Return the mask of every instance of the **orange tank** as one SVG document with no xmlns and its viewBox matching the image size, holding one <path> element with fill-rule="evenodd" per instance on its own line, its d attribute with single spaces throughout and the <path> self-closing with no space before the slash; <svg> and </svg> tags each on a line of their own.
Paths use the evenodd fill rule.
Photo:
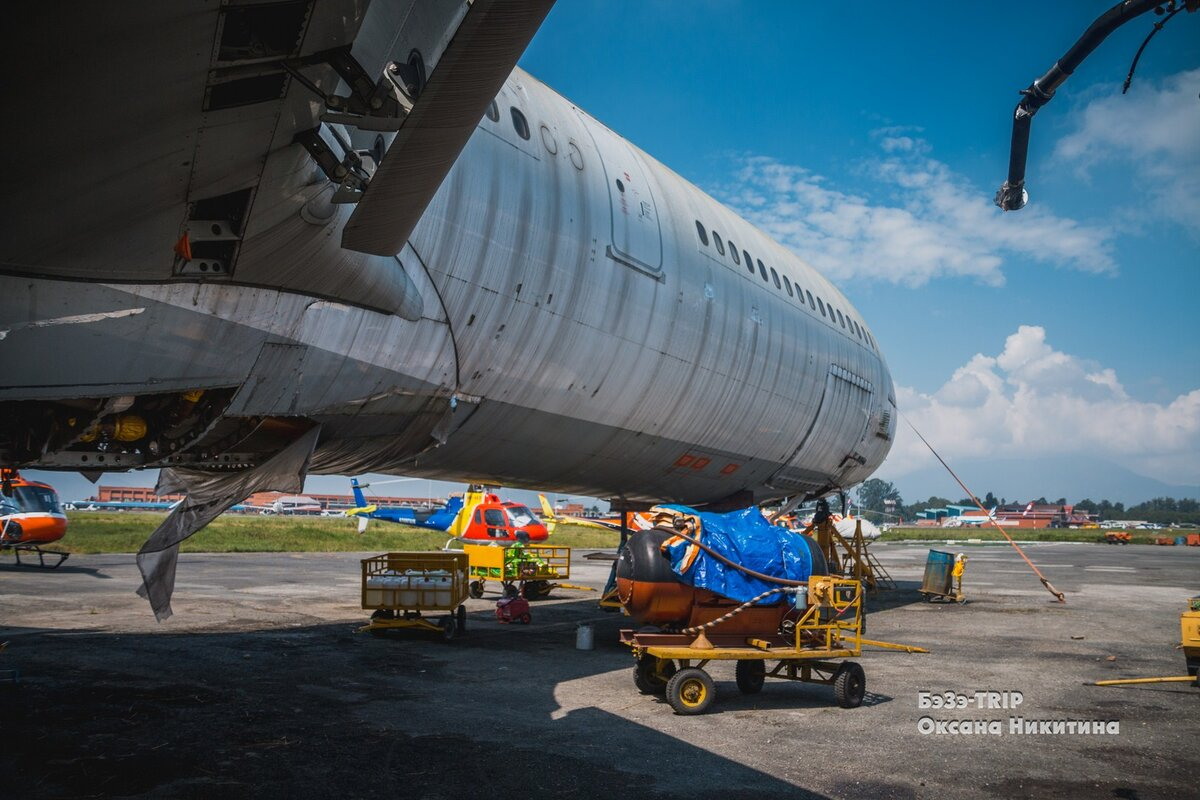
<svg viewBox="0 0 1200 800">
<path fill-rule="evenodd" d="M 637 624 L 667 629 L 697 626 L 712 621 L 742 604 L 705 589 L 699 589 L 681 582 L 671 568 L 669 560 L 661 551 L 662 546 L 675 532 L 668 529 L 657 528 L 633 534 L 622 551 L 617 566 L 617 585 L 618 599 Z M 720 633 L 734 635 L 768 634 L 777 630 L 790 615 L 795 617 L 795 610 L 784 598 L 775 604 L 752 606 L 720 625 Z M 812 548 L 814 569 L 812 574 L 826 574 L 824 558 L 814 544 Z"/>
</svg>

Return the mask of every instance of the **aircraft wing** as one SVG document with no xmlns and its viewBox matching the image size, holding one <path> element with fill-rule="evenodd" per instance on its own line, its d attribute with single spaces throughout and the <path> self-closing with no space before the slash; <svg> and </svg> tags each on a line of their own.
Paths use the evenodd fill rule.
<svg viewBox="0 0 1200 800">
<path fill-rule="evenodd" d="M 398 253 L 482 117 L 553 4 L 554 0 L 475 0 L 408 115 L 343 232 L 342 243 L 347 249 L 388 256 Z"/>
<path fill-rule="evenodd" d="M 553 0 L 284 0 L 267 3 L 164 3 L 157 0 L 130 0 L 119 3 L 31 3 L 14 6 L 0 32 L 0 46 L 21 71 L 7 86 L 9 107 L 21 109 L 22 124 L 10 125 L 6 169 L 0 170 L 0 273 L 45 278 L 117 283 L 224 282 L 281 289 L 417 318 L 422 299 L 394 256 L 547 12 Z M 359 152 L 388 153 L 375 182 L 364 166 L 362 204 L 353 214 L 329 201 L 333 187 L 317 168 L 322 147 L 335 157 L 332 168 L 356 161 Z M 341 251 L 340 258 L 279 258 L 276 254 L 299 234 L 315 235 L 323 229 L 300 218 L 309 207 L 338 221 L 351 217 L 346 244 L 365 252 Z M 54 168 L 31 166 L 32 152 Z"/>
</svg>

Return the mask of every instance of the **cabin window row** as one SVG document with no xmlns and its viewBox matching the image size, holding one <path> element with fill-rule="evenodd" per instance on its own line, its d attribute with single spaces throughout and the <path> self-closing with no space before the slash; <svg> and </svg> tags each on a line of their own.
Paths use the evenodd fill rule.
<svg viewBox="0 0 1200 800">
<path fill-rule="evenodd" d="M 531 139 L 531 130 L 528 120 L 522 111 L 514 106 L 510 106 L 509 115 L 514 132 L 522 139 L 527 141 Z M 542 142 L 547 152 L 552 156 L 557 155 L 559 150 L 557 140 L 549 127 L 544 122 L 540 127 Z M 568 139 L 568 154 L 571 162 L 576 170 L 582 171 L 584 166 L 582 152 L 574 140 Z M 487 118 L 494 123 L 500 123 L 501 113 L 497 100 L 492 100 L 485 112 Z"/>
<path fill-rule="evenodd" d="M 759 259 L 754 258 L 747 250 L 741 249 L 732 241 L 725 241 L 715 229 L 710 231 L 700 220 L 695 221 L 699 241 L 705 247 L 713 247 L 722 256 L 728 255 L 736 265 L 745 267 L 750 274 L 757 275 L 766 283 L 787 294 L 803 306 L 807 305 L 814 312 L 818 312 L 833 324 L 838 325 L 874 349 L 878 350 L 872 335 L 851 317 L 845 315 L 831 304 L 826 304 L 819 295 L 814 297 L 811 291 L 804 289 L 786 275 L 782 275 L 773 267 L 768 267 Z"/>
</svg>

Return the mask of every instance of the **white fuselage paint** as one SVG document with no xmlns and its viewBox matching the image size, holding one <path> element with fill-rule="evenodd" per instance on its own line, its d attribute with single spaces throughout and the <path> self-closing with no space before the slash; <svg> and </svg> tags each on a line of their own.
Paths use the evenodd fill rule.
<svg viewBox="0 0 1200 800">
<path fill-rule="evenodd" d="M 858 483 L 883 462 L 895 431 L 892 378 L 868 328 L 844 296 L 819 274 L 769 237 L 518 69 L 497 98 L 498 120 L 485 116 L 402 252 L 393 260 L 343 251 L 338 240 L 350 208 L 337 206 L 326 220 L 300 210 L 325 188 L 299 146 L 278 147 L 267 162 L 235 276 L 281 274 L 308 264 L 379 280 L 397 314 L 367 310 L 332 291 L 320 296 L 223 282 L 98 284 L 0 275 L 0 309 L 8 335 L 0 344 L 6 379 L 0 399 L 45 399 L 242 385 L 233 411 L 248 415 L 308 416 L 327 426 L 312 464 L 315 471 L 392 471 L 635 498 L 706 502 L 747 491 L 760 498 Z M 389 438 L 419 418 L 443 446 L 387 445 Z M 530 138 L 518 136 L 512 110 L 525 118 Z M 793 282 L 792 294 L 775 286 L 774 273 Z M 57 353 L 53 363 L 28 353 Z M 77 317 L 88 325 L 56 324 Z M 446 419 L 433 423 L 440 402 Z"/>
</svg>

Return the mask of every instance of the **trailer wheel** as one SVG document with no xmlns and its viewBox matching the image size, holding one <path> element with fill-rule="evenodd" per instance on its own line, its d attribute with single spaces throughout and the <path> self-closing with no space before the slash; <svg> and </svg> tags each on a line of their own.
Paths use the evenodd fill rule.
<svg viewBox="0 0 1200 800">
<path fill-rule="evenodd" d="M 696 715 L 704 713 L 714 700 L 716 692 L 712 678 L 702 669 L 691 667 L 678 671 L 667 683 L 666 699 L 678 715 Z"/>
<path fill-rule="evenodd" d="M 755 694 L 761 691 L 765 682 L 766 670 L 764 661 L 757 659 L 739 659 L 736 664 L 735 672 L 737 685 L 740 691 L 745 694 Z"/>
<path fill-rule="evenodd" d="M 457 625 L 454 616 L 448 616 L 441 619 L 440 624 L 442 638 L 447 641 L 452 640 L 457 635 Z"/>
<path fill-rule="evenodd" d="M 467 619 L 465 606 L 460 604 L 456 610 L 455 619 L 457 627 L 459 633 L 465 633 L 466 629 L 466 623 Z"/>
<path fill-rule="evenodd" d="M 530 613 L 526 612 L 520 615 L 519 619 L 522 624 L 530 624 L 532 618 Z"/>
<path fill-rule="evenodd" d="M 834 687 L 835 697 L 839 706 L 843 708 L 856 708 L 862 704 L 865 694 L 865 674 L 863 668 L 856 662 L 844 661 L 836 674 L 834 680 Z"/>
<path fill-rule="evenodd" d="M 667 659 L 661 659 L 647 654 L 638 659 L 634 672 L 634 683 L 640 693 L 648 695 L 664 695 L 670 678 L 676 673 L 677 669 L 673 660 Z"/>
<path fill-rule="evenodd" d="M 551 593 L 552 589 L 548 581 L 544 580 L 525 581 L 522 590 L 522 594 L 525 599 L 533 601 L 547 598 Z"/>
<path fill-rule="evenodd" d="M 482 597 L 484 591 L 482 582 L 478 580 L 474 580 L 469 583 L 468 590 L 469 596 L 474 599 L 478 599 Z"/>
<path fill-rule="evenodd" d="M 503 585 L 503 593 L 505 597 L 513 598 L 518 596 L 520 592 L 517 586 L 511 582 L 505 582 Z"/>
</svg>

